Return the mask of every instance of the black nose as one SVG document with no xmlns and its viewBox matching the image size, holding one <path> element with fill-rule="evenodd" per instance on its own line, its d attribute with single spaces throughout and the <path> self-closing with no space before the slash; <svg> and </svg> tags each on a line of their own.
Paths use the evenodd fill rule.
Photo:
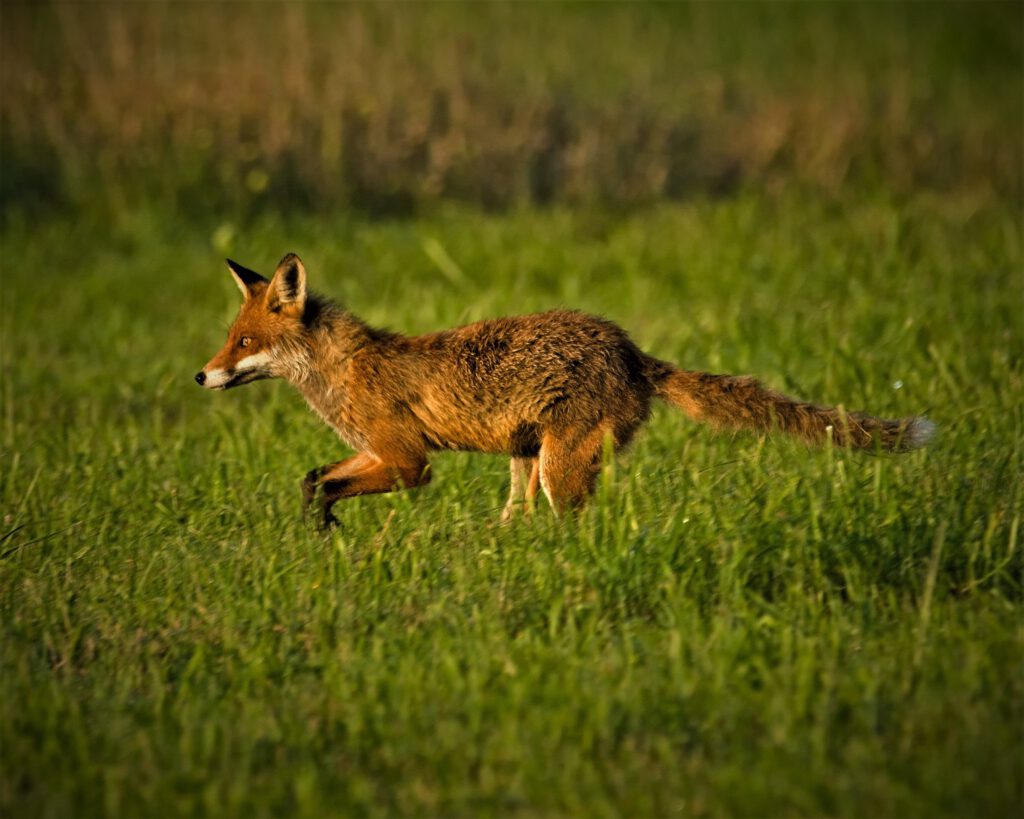
<svg viewBox="0 0 1024 819">
<path fill-rule="evenodd" d="M 205 372 L 201 371 L 195 375 L 195 380 L 197 384 L 202 385 L 205 383 L 206 377 Z"/>
</svg>

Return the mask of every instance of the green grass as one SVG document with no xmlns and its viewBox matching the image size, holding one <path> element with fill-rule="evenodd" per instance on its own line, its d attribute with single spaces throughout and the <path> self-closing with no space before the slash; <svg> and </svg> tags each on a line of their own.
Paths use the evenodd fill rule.
<svg viewBox="0 0 1024 819">
<path fill-rule="evenodd" d="M 418 221 L 386 223 L 322 217 L 221 226 L 213 234 L 143 210 L 106 225 L 83 218 L 29 224 L 10 217 L 4 230 L 0 611 L 0 811 L 5 816 L 128 815 L 583 815 L 1009 816 L 1022 808 L 1024 698 L 1021 531 L 1024 422 L 1021 237 L 1018 208 L 987 199 L 849 198 L 842 204 L 793 194 L 655 208 L 629 217 L 559 211 L 486 217 L 453 208 Z M 491 315 L 571 304 L 622 322 L 646 350 L 692 368 L 755 373 L 790 393 L 892 416 L 926 411 L 940 427 L 932 448 L 903 457 L 871 457 L 746 435 L 718 435 L 662 408 L 632 450 L 607 468 L 594 504 L 576 520 L 555 522 L 545 507 L 532 524 L 495 525 L 507 483 L 505 460 L 474 454 L 440 454 L 428 489 L 347 502 L 340 531 L 322 536 L 300 520 L 298 482 L 306 470 L 346 452 L 284 383 L 210 395 L 190 378 L 219 347 L 238 300 L 222 256 L 266 270 L 287 250 L 301 252 L 315 285 L 372 321 L 415 333 Z"/>
</svg>

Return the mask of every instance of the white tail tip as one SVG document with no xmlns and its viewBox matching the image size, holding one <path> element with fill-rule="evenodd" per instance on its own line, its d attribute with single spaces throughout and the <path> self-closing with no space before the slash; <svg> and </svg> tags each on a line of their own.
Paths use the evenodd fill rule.
<svg viewBox="0 0 1024 819">
<path fill-rule="evenodd" d="M 903 444 L 906 449 L 915 449 L 923 447 L 930 443 L 934 437 L 937 429 L 936 425 L 926 417 L 921 416 L 914 419 L 909 425 L 904 433 Z"/>
</svg>

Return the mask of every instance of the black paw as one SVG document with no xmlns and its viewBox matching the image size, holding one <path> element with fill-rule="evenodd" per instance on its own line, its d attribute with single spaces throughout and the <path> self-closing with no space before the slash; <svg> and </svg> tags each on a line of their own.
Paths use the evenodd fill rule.
<svg viewBox="0 0 1024 819">
<path fill-rule="evenodd" d="M 300 484 L 303 500 L 303 510 L 307 509 L 316 497 L 319 481 L 323 471 L 321 467 L 309 471 L 303 479 Z"/>
<path fill-rule="evenodd" d="M 321 532 L 329 532 L 335 527 L 339 526 L 340 522 L 329 509 L 325 509 L 322 517 L 322 521 L 319 528 Z"/>
</svg>

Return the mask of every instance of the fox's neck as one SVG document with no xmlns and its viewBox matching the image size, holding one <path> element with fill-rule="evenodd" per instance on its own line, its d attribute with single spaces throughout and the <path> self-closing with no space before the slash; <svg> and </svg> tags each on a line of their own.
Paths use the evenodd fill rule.
<svg viewBox="0 0 1024 819">
<path fill-rule="evenodd" d="M 327 419 L 347 393 L 347 369 L 352 356 L 360 350 L 394 337 L 393 334 L 374 329 L 354 315 L 334 305 L 326 304 L 311 324 L 300 359 L 286 378 L 299 389 L 313 408 Z"/>
</svg>

